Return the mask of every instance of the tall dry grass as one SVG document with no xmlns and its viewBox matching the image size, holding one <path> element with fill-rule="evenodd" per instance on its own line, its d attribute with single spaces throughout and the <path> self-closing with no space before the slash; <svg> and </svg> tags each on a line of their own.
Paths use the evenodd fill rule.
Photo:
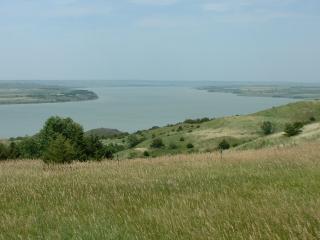
<svg viewBox="0 0 320 240">
<path fill-rule="evenodd" d="M 135 160 L 94 162 L 90 163 L 76 163 L 64 166 L 46 166 L 40 161 L 9 161 L 0 163 L 0 239 L 320 239 L 320 144 L 309 144 L 288 148 L 277 148 L 254 151 L 226 152 L 221 160 L 219 154 L 198 154 Z"/>
</svg>

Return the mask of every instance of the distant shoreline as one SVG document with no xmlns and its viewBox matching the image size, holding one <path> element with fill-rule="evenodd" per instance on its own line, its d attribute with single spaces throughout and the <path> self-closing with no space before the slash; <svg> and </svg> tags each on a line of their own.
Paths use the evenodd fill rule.
<svg viewBox="0 0 320 240">
<path fill-rule="evenodd" d="M 0 105 L 6 105 L 29 104 L 36 104 L 53 103 L 74 102 L 95 100 L 99 98 L 97 94 L 90 90 L 77 89 L 73 88 L 65 87 L 59 87 L 29 84 L 0 84 Z"/>
<path fill-rule="evenodd" d="M 253 97 L 259 97 L 282 98 L 287 98 L 301 100 L 313 100 L 320 99 L 320 87 L 312 86 L 314 87 L 304 86 L 290 86 L 268 85 L 250 85 L 252 86 L 246 85 L 230 85 L 226 86 L 209 86 L 196 88 L 199 90 L 204 90 L 210 92 L 230 93 L 238 96 Z"/>
</svg>

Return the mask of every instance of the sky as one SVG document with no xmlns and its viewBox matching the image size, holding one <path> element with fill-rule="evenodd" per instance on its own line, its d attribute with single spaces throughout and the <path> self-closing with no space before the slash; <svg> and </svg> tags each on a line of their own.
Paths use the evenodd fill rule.
<svg viewBox="0 0 320 240">
<path fill-rule="evenodd" d="M 314 0 L 0 0 L 0 80 L 133 80 L 198 81 L 253 81 L 320 82 L 320 0 Z"/>
</svg>

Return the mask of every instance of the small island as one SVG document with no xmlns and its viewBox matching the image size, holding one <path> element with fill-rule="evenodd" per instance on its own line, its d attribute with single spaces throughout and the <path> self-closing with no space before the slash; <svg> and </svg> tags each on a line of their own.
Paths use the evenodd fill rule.
<svg viewBox="0 0 320 240">
<path fill-rule="evenodd" d="M 0 85 L 0 105 L 13 104 L 26 104 L 49 103 L 68 102 L 85 101 L 98 99 L 98 95 L 92 91 L 88 90 L 78 89 L 60 86 L 52 86 L 39 84 L 29 83 L 15 83 L 2 82 Z"/>
</svg>

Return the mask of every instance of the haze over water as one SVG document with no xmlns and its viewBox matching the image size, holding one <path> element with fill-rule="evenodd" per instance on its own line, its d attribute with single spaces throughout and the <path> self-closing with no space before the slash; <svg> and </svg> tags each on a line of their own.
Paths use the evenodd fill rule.
<svg viewBox="0 0 320 240">
<path fill-rule="evenodd" d="M 153 126 L 162 126 L 182 121 L 187 118 L 214 117 L 219 117 L 232 115 L 253 113 L 268 108 L 296 101 L 292 99 L 276 98 L 248 97 L 238 96 L 233 94 L 221 93 L 211 93 L 199 90 L 189 87 L 101 87 L 89 89 L 99 94 L 99 99 L 95 101 L 43 104 L 4 105 L 0 106 L 0 138 L 14 137 L 35 134 L 41 128 L 48 117 L 55 115 L 66 117 L 70 117 L 84 126 L 85 130 L 102 127 L 119 129 L 119 130 L 131 132 L 149 128 Z"/>
</svg>

